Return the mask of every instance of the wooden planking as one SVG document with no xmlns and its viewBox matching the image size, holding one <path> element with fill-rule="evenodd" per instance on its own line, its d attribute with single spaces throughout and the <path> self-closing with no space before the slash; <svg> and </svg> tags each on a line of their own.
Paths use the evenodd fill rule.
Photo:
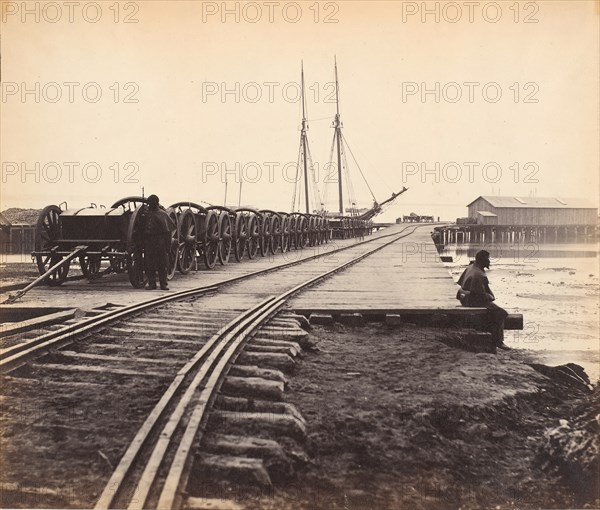
<svg viewBox="0 0 600 510">
<path fill-rule="evenodd" d="M 454 299 L 456 287 L 440 260 L 431 241 L 428 228 L 420 228 L 410 236 L 391 245 L 331 278 L 312 287 L 309 294 L 298 296 L 298 303 L 307 298 L 311 305 L 358 306 L 362 303 L 369 307 L 422 308 L 454 308 L 458 302 Z M 231 312 L 244 310 L 256 302 L 259 297 L 279 293 L 324 271 L 332 269 L 342 263 L 388 240 L 377 241 L 378 234 L 371 237 L 375 242 L 337 254 L 327 254 L 333 245 L 327 245 L 305 250 L 302 254 L 294 253 L 257 259 L 239 264 L 232 263 L 225 267 L 218 267 L 213 271 L 193 272 L 186 276 L 178 276 L 169 284 L 173 290 L 214 284 L 239 274 L 244 274 L 323 252 L 323 257 L 301 266 L 288 268 L 284 273 L 268 273 L 247 283 L 227 285 L 209 297 L 202 299 L 198 307 L 190 305 L 189 313 L 198 314 L 199 318 L 223 311 Z M 127 281 L 114 277 L 91 284 L 84 282 L 70 283 L 60 288 L 36 289 L 30 296 L 65 303 L 72 301 L 89 306 L 99 299 L 102 303 L 143 301 L 162 292 L 158 291 L 150 292 L 132 289 Z M 402 231 L 405 226 L 393 226 L 382 231 L 381 235 Z M 357 240 L 335 241 L 335 247 L 354 245 Z"/>
<path fill-rule="evenodd" d="M 20 306 L 54 306 L 58 303 L 62 307 L 81 307 L 83 302 L 87 310 L 112 302 L 118 305 L 139 303 L 156 296 L 167 294 L 170 291 L 132 289 L 126 274 L 108 276 L 89 283 L 87 280 L 68 282 L 58 287 L 41 286 L 34 289 L 20 300 Z M 230 278 L 273 267 L 317 255 L 324 255 L 309 265 L 323 270 L 337 266 L 337 258 L 344 255 L 327 254 L 333 249 L 354 245 L 358 242 L 357 238 L 348 240 L 336 240 L 328 244 L 289 252 L 285 254 L 279 253 L 267 257 L 250 260 L 245 259 L 240 265 L 232 260 L 226 267 L 218 265 L 212 270 L 207 270 L 200 264 L 200 271 L 192 271 L 187 275 L 176 274 L 175 278 L 168 283 L 172 291 L 179 291 L 193 288 L 203 285 L 214 285 Z M 404 226 L 393 226 L 372 235 L 368 239 L 375 239 L 381 236 L 400 231 Z M 315 273 L 305 267 L 294 268 L 295 274 L 301 275 L 303 271 L 310 275 Z M 241 309 L 249 307 L 244 304 Z M 211 306 L 212 310 L 219 307 Z"/>
<path fill-rule="evenodd" d="M 290 301 L 290 307 L 294 309 L 348 310 L 363 309 L 367 310 L 388 309 L 409 311 L 410 310 L 463 310 L 456 298 L 457 286 L 439 258 L 427 229 L 419 229 L 404 241 L 400 241 L 391 245 L 331 278 L 301 293 Z"/>
</svg>

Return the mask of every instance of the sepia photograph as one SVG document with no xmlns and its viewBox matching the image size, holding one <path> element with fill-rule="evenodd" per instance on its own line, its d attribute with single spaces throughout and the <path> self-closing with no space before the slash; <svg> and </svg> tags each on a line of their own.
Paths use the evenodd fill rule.
<svg viewBox="0 0 600 510">
<path fill-rule="evenodd" d="M 511 510 L 600 508 L 600 0 L 0 0 L 0 508 L 171 510 Z"/>
</svg>

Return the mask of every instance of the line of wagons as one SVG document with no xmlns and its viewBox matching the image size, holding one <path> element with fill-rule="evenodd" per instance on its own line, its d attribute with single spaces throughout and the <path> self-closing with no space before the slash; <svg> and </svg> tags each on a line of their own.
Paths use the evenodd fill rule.
<svg viewBox="0 0 600 510">
<path fill-rule="evenodd" d="M 178 202 L 165 209 L 177 225 L 171 239 L 168 276 L 170 280 L 177 271 L 186 274 L 202 265 L 211 270 L 218 263 L 225 265 L 233 258 L 238 262 L 280 252 L 328 243 L 332 239 L 343 239 L 368 235 L 372 232 L 372 222 L 351 217 L 328 218 L 319 215 L 216 206 L 205 207 L 193 202 Z M 126 272 L 133 287 L 140 288 L 145 285 L 143 235 L 148 208 L 144 197 L 126 197 L 116 202 L 109 208 L 93 205 L 79 209 L 50 205 L 43 209 L 37 221 L 35 236 L 35 251 L 31 253 L 41 275 L 48 273 L 44 283 L 58 286 L 66 280 L 71 261 L 77 258 L 83 275 L 91 281 L 105 274 Z"/>
</svg>

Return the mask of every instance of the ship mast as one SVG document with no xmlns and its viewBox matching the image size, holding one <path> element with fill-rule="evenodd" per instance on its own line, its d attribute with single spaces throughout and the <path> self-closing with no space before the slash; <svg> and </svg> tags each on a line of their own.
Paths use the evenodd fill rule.
<svg viewBox="0 0 600 510">
<path fill-rule="evenodd" d="M 341 152 L 341 125 L 339 109 L 339 87 L 338 80 L 337 61 L 334 56 L 335 68 L 335 79 L 336 101 L 336 113 L 333 126 L 335 130 L 334 137 L 336 140 L 337 155 L 338 171 L 338 180 L 339 202 L 339 211 L 340 215 L 343 215 L 343 198 L 342 175 Z"/>
<path fill-rule="evenodd" d="M 301 143 L 303 155 L 305 198 L 306 213 L 309 214 L 310 212 L 308 184 L 307 150 L 307 146 L 308 142 L 307 137 L 307 131 L 308 125 L 306 117 L 305 88 L 303 65 L 303 60 L 301 66 L 301 87 L 302 109 Z"/>
<path fill-rule="evenodd" d="M 333 165 L 333 153 L 335 145 L 337 155 L 338 177 L 339 209 L 339 215 L 344 217 L 343 190 L 343 171 L 342 162 L 345 162 L 345 167 L 348 172 L 348 165 L 346 159 L 346 149 L 350 153 L 359 172 L 373 198 L 374 204 L 372 208 L 360 214 L 358 209 L 354 200 L 354 191 L 349 171 L 346 176 L 346 188 L 348 195 L 350 207 L 347 211 L 350 215 L 363 220 L 370 220 L 382 211 L 382 206 L 394 201 L 398 196 L 408 190 L 404 187 L 397 193 L 393 193 L 390 198 L 379 204 L 363 172 L 342 133 L 342 129 L 343 125 L 340 118 L 339 97 L 339 86 L 337 62 L 337 58 L 334 56 L 336 107 L 336 114 L 332 126 L 334 129 L 334 135 L 329 156 L 329 160 Z"/>
</svg>

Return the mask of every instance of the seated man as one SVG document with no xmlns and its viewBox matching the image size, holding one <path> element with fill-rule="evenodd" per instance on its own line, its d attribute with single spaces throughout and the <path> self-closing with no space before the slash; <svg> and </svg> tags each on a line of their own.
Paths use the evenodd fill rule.
<svg viewBox="0 0 600 510">
<path fill-rule="evenodd" d="M 457 282 L 461 287 L 456 296 L 460 301 L 463 306 L 472 307 L 486 307 L 489 311 L 489 330 L 498 347 L 502 349 L 509 349 L 504 343 L 504 320 L 508 314 L 506 311 L 494 303 L 495 297 L 490 288 L 488 279 L 485 273 L 485 269 L 490 267 L 490 253 L 484 250 L 480 250 L 476 255 L 475 262 L 467 267 Z"/>
</svg>

